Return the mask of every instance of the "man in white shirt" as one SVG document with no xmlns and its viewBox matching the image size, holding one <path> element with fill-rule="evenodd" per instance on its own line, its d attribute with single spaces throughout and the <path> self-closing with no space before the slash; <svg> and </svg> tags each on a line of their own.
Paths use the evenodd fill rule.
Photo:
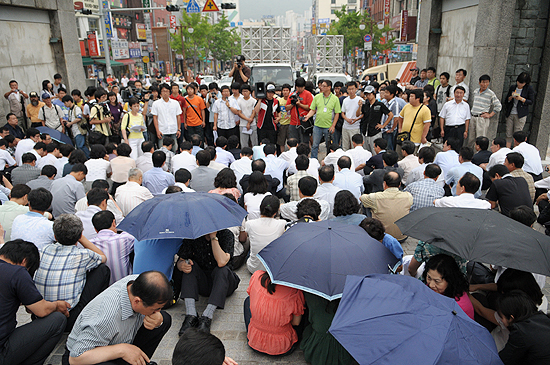
<svg viewBox="0 0 550 365">
<path fill-rule="evenodd" d="M 9 145 L 8 141 L 3 140 L 0 144 L 0 172 L 1 170 L 2 172 L 7 164 L 10 168 L 11 167 L 16 165 L 16 161 L 6 149 Z"/>
<path fill-rule="evenodd" d="M 523 170 L 533 176 L 534 181 L 538 181 L 542 179 L 542 175 L 543 169 L 539 150 L 534 146 L 526 142 L 527 140 L 527 133 L 522 131 L 518 131 L 513 134 L 514 141 L 514 145 L 513 152 L 519 152 L 524 157 L 524 161 Z"/>
<path fill-rule="evenodd" d="M 466 208 L 487 209 L 491 209 L 491 205 L 488 201 L 480 199 L 476 199 L 474 195 L 479 189 L 481 185 L 481 181 L 473 174 L 468 171 L 458 182 L 456 190 L 456 196 L 450 196 L 435 200 L 434 203 L 435 207 L 449 207 Z"/>
<path fill-rule="evenodd" d="M 284 160 L 288 162 L 290 164 L 295 161 L 295 160 L 298 155 L 297 150 L 298 140 L 295 138 L 290 138 L 288 139 L 287 140 L 287 144 L 288 150 L 280 154 L 279 158 Z"/>
<path fill-rule="evenodd" d="M 116 201 L 124 216 L 128 215 L 136 206 L 149 199 L 153 198 L 152 193 L 145 187 L 141 186 L 143 179 L 143 174 L 141 170 L 137 168 L 133 168 L 129 170 L 127 183 L 118 187 L 115 194 Z"/>
<path fill-rule="evenodd" d="M 352 142 L 353 148 L 345 152 L 352 158 L 353 165 L 355 165 L 355 172 L 359 173 L 362 176 L 364 176 L 364 172 L 363 170 L 366 165 L 366 161 L 368 161 L 372 156 L 371 152 L 363 148 L 364 141 L 363 136 L 359 133 L 352 136 Z"/>
<path fill-rule="evenodd" d="M 486 171 L 488 171 L 494 166 L 498 164 L 504 164 L 504 162 L 508 153 L 512 152 L 512 150 L 506 147 L 506 139 L 498 137 L 493 140 L 490 150 L 491 149 L 492 154 L 490 156 L 489 163 L 478 165 Z"/>
<path fill-rule="evenodd" d="M 84 211 L 79 211 L 75 213 L 81 220 L 83 224 L 84 230 L 81 234 L 88 239 L 94 238 L 98 234 L 94 227 L 92 223 L 92 218 L 94 215 L 96 213 L 107 209 L 107 202 L 109 199 L 109 194 L 103 189 L 97 188 L 93 188 L 86 195 L 88 203 L 88 209 Z"/>
<path fill-rule="evenodd" d="M 319 170 L 319 174 L 320 186 L 318 187 L 314 197 L 318 199 L 323 200 L 329 203 L 330 207 L 329 215 L 329 219 L 333 218 L 334 199 L 336 194 L 343 189 L 334 185 L 333 183 L 335 176 L 334 167 L 331 165 L 322 166 Z"/>
<path fill-rule="evenodd" d="M 455 80 L 456 84 L 451 88 L 450 93 L 450 98 L 447 100 L 453 100 L 454 98 L 454 91 L 457 86 L 462 86 L 465 90 L 463 100 L 467 102 L 469 98 L 469 88 L 464 81 L 464 80 L 467 75 L 467 71 L 463 69 L 460 69 L 456 71 L 455 76 Z"/>
<path fill-rule="evenodd" d="M 327 220 L 332 211 L 330 205 L 327 201 L 318 198 L 314 196 L 317 190 L 317 180 L 311 176 L 307 176 L 300 179 L 298 183 L 300 200 L 296 201 L 291 201 L 280 206 L 280 214 L 282 218 L 291 221 L 297 220 L 296 212 L 297 204 L 304 199 L 311 198 L 315 200 L 320 204 L 321 208 L 321 213 L 318 220 Z"/>
<path fill-rule="evenodd" d="M 344 99 L 342 103 L 342 118 L 344 119 L 344 123 L 342 127 L 342 147 L 345 152 L 352 147 L 352 136 L 360 133 L 360 124 L 359 122 L 362 118 L 362 116 L 357 117 L 355 112 L 360 108 L 359 101 L 365 101 L 360 97 L 356 96 L 357 86 L 355 82 L 351 81 L 346 84 L 347 90 L 349 96 Z"/>
<path fill-rule="evenodd" d="M 249 146 L 249 142 L 251 146 L 258 145 L 257 127 L 255 117 L 254 107 L 257 100 L 251 97 L 251 87 L 247 84 L 245 84 L 241 86 L 241 91 L 242 97 L 238 98 L 237 102 L 241 110 L 239 115 L 240 119 L 240 123 L 239 125 L 241 129 L 240 134 L 240 140 L 241 148 Z"/>
<path fill-rule="evenodd" d="M 414 182 L 424 180 L 424 172 L 427 165 L 433 163 L 436 155 L 435 149 L 431 146 L 426 146 L 421 148 L 418 152 L 418 160 L 420 165 L 412 170 L 409 174 L 406 181 L 406 186 Z M 440 173 L 438 180 L 438 182 L 440 178 L 442 182 L 443 180 Z"/>
<path fill-rule="evenodd" d="M 113 198 L 109 194 L 109 198 L 107 201 L 107 205 L 106 210 L 112 212 L 115 218 L 117 226 L 123 219 L 124 217 L 121 210 L 116 203 Z M 110 188 L 109 183 L 105 180 L 101 179 L 97 179 L 92 183 L 91 187 L 92 189 L 97 188 L 101 189 L 107 192 Z M 75 211 L 78 212 L 85 211 L 89 208 L 88 204 L 87 195 L 77 201 L 75 205 Z"/>
<path fill-rule="evenodd" d="M 38 161 L 36 166 L 41 169 L 43 167 L 47 165 L 57 166 L 57 161 L 61 156 L 58 145 L 55 143 L 51 143 L 46 146 L 46 150 L 47 154 Z"/>
<path fill-rule="evenodd" d="M 406 184 L 408 177 L 412 170 L 420 166 L 419 160 L 414 154 L 416 147 L 414 143 L 409 141 L 404 141 L 401 146 L 402 155 L 404 156 L 402 160 L 398 161 L 398 167 L 403 168 L 403 174 L 402 183 Z"/>
<path fill-rule="evenodd" d="M 143 154 L 137 158 L 136 163 L 136 167 L 142 171 L 143 173 L 148 171 L 153 168 L 152 155 L 155 151 L 154 144 L 152 141 L 144 141 L 141 146 Z"/>
<path fill-rule="evenodd" d="M 474 154 L 473 150 L 469 147 L 461 147 L 459 154 L 459 159 L 460 165 L 454 167 L 450 169 L 445 177 L 445 181 L 448 185 L 452 187 L 451 191 L 453 195 L 457 195 L 457 190 L 458 182 L 462 177 L 462 176 L 468 172 L 472 173 L 477 177 L 479 181 L 483 182 L 483 171 L 480 167 L 476 165 L 471 162 Z M 481 184 L 479 188 L 475 193 L 475 197 L 478 198 L 481 196 Z"/>
<path fill-rule="evenodd" d="M 357 199 L 359 202 L 359 199 L 364 190 L 363 180 L 361 176 L 357 173 L 351 170 L 352 159 L 348 156 L 342 156 L 338 161 L 338 166 L 339 172 L 335 175 L 333 183 L 334 186 L 343 190 L 347 190 L 351 192 Z"/>
<path fill-rule="evenodd" d="M 309 143 L 300 143 L 297 147 L 297 155 L 305 155 L 309 158 L 310 162 L 307 171 L 308 174 L 318 179 L 318 170 L 321 166 L 318 159 L 309 157 L 311 150 Z M 295 161 L 291 161 L 288 171 L 288 176 L 297 172 L 296 165 Z"/>
<path fill-rule="evenodd" d="M 229 167 L 232 169 L 236 176 L 238 184 L 237 185 L 240 191 L 242 192 L 242 188 L 240 184 L 240 180 L 246 175 L 250 175 L 252 172 L 251 164 L 252 162 L 252 157 L 253 153 L 251 147 L 242 147 L 240 155 L 241 158 L 232 163 Z"/>
<path fill-rule="evenodd" d="M 175 176 L 175 184 L 173 185 L 180 187 L 182 190 L 182 192 L 197 192 L 193 189 L 189 188 L 189 186 L 191 178 L 191 174 L 187 169 L 181 168 L 174 172 Z M 163 189 L 162 194 L 167 194 L 166 193 L 167 188 Z"/>
<path fill-rule="evenodd" d="M 442 138 L 446 139 L 450 137 L 456 138 L 460 140 L 460 148 L 466 138 L 467 139 L 471 115 L 469 106 L 463 99 L 465 90 L 461 85 L 454 88 L 454 99 L 445 103 L 439 114 L 440 126 L 441 130 L 440 134 Z"/>
<path fill-rule="evenodd" d="M 276 150 L 276 146 L 272 144 L 265 144 L 264 147 L 264 152 L 266 156 L 263 160 L 264 160 L 266 165 L 265 174 L 269 175 L 279 180 L 279 184 L 277 187 L 277 196 L 286 200 L 284 201 L 289 201 L 290 197 L 286 193 L 286 189 L 284 189 L 283 180 L 283 176 L 286 169 L 287 171 L 289 164 L 286 160 L 279 159 L 275 156 Z"/>
<path fill-rule="evenodd" d="M 182 113 L 181 107 L 178 101 L 170 98 L 171 89 L 169 85 L 165 83 L 160 85 L 160 96 L 162 97 L 152 103 L 151 113 L 153 116 L 153 120 L 160 149 L 163 145 L 163 137 L 171 137 L 175 141 L 172 150 L 175 154 L 177 150 L 177 140 L 181 133 L 181 125 L 179 121 L 179 117 Z"/>
<path fill-rule="evenodd" d="M 444 143 L 443 148 L 443 152 L 438 153 L 435 158 L 434 163 L 440 167 L 442 171 L 442 176 L 447 176 L 448 171 L 454 167 L 460 165 L 458 152 L 461 146 L 460 142 L 457 138 L 449 137 Z"/>
<path fill-rule="evenodd" d="M 230 152 L 226 150 L 228 141 L 229 140 L 225 137 L 221 136 L 216 139 L 215 143 L 216 147 L 216 162 L 217 162 L 226 166 L 224 167 L 227 167 L 232 163 L 236 160 L 235 159 L 234 155 Z"/>
<path fill-rule="evenodd" d="M 23 154 L 32 151 L 35 144 L 41 140 L 40 135 L 40 131 L 34 128 L 28 128 L 26 134 L 27 138 L 24 139 L 18 142 L 15 152 L 14 156 L 18 166 L 22 166 L 22 162 L 21 158 Z"/>
<path fill-rule="evenodd" d="M 225 85 L 221 87 L 222 99 L 217 99 L 214 104 L 212 110 L 214 113 L 214 122 L 213 129 L 219 136 L 223 136 L 227 138 L 232 135 L 240 136 L 237 123 L 235 117 L 239 115 L 240 107 L 236 100 L 229 98 L 230 94 L 229 87 Z"/>
<path fill-rule="evenodd" d="M 180 149 L 183 151 L 181 153 L 174 156 L 171 161 L 172 166 L 171 167 L 173 173 L 182 168 L 186 169 L 190 172 L 194 170 L 197 166 L 196 161 L 196 157 L 192 153 L 193 146 L 192 142 L 188 141 L 184 141 L 181 145 Z"/>
<path fill-rule="evenodd" d="M 330 143 L 329 146 L 330 154 L 329 152 L 321 163 L 322 166 L 328 165 L 332 165 L 335 170 L 336 170 L 338 166 L 337 165 L 339 158 L 345 155 L 348 156 L 347 152 L 344 152 L 343 149 L 338 146 L 338 144 L 334 143 Z M 355 171 L 355 166 L 353 162 L 353 160 L 351 160 L 352 163 L 351 170 Z"/>
</svg>

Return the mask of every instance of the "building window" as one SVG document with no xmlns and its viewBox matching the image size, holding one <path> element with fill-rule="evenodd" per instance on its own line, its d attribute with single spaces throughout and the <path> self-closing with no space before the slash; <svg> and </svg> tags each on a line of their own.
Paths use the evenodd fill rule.
<svg viewBox="0 0 550 365">
<path fill-rule="evenodd" d="M 331 4 L 336 4 L 336 0 L 331 0 Z"/>
<path fill-rule="evenodd" d="M 356 4 L 357 0 L 348 0 L 348 3 L 351 4 Z"/>
<path fill-rule="evenodd" d="M 335 14 L 335 9 L 331 9 L 331 14 Z"/>
</svg>

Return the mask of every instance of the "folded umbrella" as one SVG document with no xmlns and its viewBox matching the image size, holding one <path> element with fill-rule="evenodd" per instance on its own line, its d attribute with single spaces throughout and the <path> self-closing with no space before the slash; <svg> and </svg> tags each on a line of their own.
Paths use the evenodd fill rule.
<svg viewBox="0 0 550 365">
<path fill-rule="evenodd" d="M 493 210 L 462 208 L 440 208 L 430 207 L 417 210 L 395 222 L 402 232 L 407 235 L 432 244 L 457 255 L 467 260 L 472 260 L 550 276 L 550 237 Z"/>
<path fill-rule="evenodd" d="M 68 144 L 72 146 L 73 144 L 72 140 L 68 136 L 63 133 L 51 128 L 43 126 L 37 128 L 41 133 L 45 133 L 49 134 L 52 139 L 55 140 L 60 143 Z"/>
<path fill-rule="evenodd" d="M 458 364 L 465 365 L 476 364 L 491 365 L 502 364 L 498 354 L 494 340 L 488 331 L 467 316 L 455 300 L 434 292 L 419 280 L 406 276 L 373 274 L 365 277 L 349 276 L 346 281 L 343 296 L 329 331 L 355 359 L 360 364 Z"/>
<path fill-rule="evenodd" d="M 140 204 L 129 213 L 119 225 L 118 228 L 131 234 L 139 240 L 182 238 L 194 239 L 219 230 L 240 225 L 247 214 L 245 210 L 232 200 L 222 195 L 209 193 L 180 193 L 158 195 Z"/>
<path fill-rule="evenodd" d="M 329 221 L 296 224 L 259 252 L 258 256 L 269 274 L 273 283 L 280 284 L 309 292 L 329 300 L 340 298 L 344 287 L 346 275 L 364 275 L 372 273 L 389 273 L 388 266 L 393 267 L 398 260 L 382 243 L 373 239 L 361 227 Z"/>
</svg>

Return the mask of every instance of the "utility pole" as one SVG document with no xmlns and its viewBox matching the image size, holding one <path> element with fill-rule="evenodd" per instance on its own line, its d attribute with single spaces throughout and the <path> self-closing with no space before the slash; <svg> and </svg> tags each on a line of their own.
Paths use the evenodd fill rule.
<svg viewBox="0 0 550 365">
<path fill-rule="evenodd" d="M 183 23 L 180 27 L 181 36 L 182 40 L 182 47 L 183 67 L 183 74 L 185 82 L 190 83 L 191 81 L 188 75 L 188 67 L 185 52 L 184 46 L 185 40 L 183 27 Z"/>
<path fill-rule="evenodd" d="M 111 14 L 110 13 L 110 6 L 108 2 L 103 2 L 99 8 L 100 20 L 102 24 L 102 32 L 103 44 L 105 59 L 106 70 L 107 74 L 112 74 L 112 71 L 110 57 L 110 53 L 108 40 L 106 32 L 106 21 L 104 9 L 104 5 L 107 4 L 107 15 Z M 105 79 L 106 77 L 108 75 L 105 75 Z M 111 26 L 112 28 L 112 23 Z"/>
</svg>

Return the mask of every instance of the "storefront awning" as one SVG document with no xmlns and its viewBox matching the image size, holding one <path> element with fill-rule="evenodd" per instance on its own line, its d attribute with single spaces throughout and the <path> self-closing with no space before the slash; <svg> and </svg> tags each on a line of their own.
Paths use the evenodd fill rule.
<svg viewBox="0 0 550 365">
<path fill-rule="evenodd" d="M 110 65 L 111 63 L 111 67 L 117 67 L 124 66 L 124 64 L 120 62 L 112 60 L 111 59 Z M 102 59 L 97 58 L 99 59 L 94 59 L 94 62 L 97 64 L 105 65 L 105 59 L 101 58 Z"/>
<path fill-rule="evenodd" d="M 121 59 L 117 60 L 117 61 L 124 64 L 125 65 L 131 65 L 135 63 L 135 59 Z"/>
<path fill-rule="evenodd" d="M 95 62 L 94 61 L 92 58 L 88 57 L 82 57 L 82 62 L 84 67 L 85 66 L 91 65 Z"/>
</svg>

